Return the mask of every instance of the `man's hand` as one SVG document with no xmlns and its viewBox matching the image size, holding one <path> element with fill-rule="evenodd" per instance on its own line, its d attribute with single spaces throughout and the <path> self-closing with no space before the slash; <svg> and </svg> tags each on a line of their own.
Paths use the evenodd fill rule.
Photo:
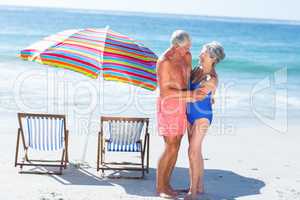
<svg viewBox="0 0 300 200">
<path fill-rule="evenodd" d="M 208 94 L 206 94 L 204 90 L 203 92 L 203 88 L 199 88 L 193 91 L 191 92 L 193 92 L 192 97 L 193 95 L 193 101 L 196 102 L 194 101 L 199 101 L 203 100 L 206 96 Z"/>
</svg>

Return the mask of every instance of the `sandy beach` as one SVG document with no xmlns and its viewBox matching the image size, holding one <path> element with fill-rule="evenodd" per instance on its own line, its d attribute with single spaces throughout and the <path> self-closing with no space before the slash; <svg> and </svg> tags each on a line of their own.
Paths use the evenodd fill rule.
<svg viewBox="0 0 300 200">
<path fill-rule="evenodd" d="M 297 158 L 299 153 L 298 144 L 300 137 L 297 133 L 298 126 L 290 126 L 288 132 L 283 134 L 275 131 L 270 128 L 261 125 L 254 128 L 236 128 L 233 135 L 218 135 L 211 133 L 207 136 L 204 147 L 205 167 L 205 189 L 207 194 L 199 198 L 215 200 L 227 199 L 252 200 L 262 199 L 295 200 L 300 199 L 300 162 Z M 100 173 L 96 173 L 96 135 L 90 135 L 87 152 L 84 162 L 82 162 L 82 148 L 84 136 L 71 136 L 70 141 L 70 164 L 62 176 L 48 175 L 18 174 L 19 169 L 14 167 L 14 157 L 16 134 L 10 133 L 1 133 L 1 151 L 0 176 L 2 180 L 0 186 L 1 190 L 0 197 L 4 199 L 17 199 L 62 200 L 123 199 L 161 199 L 155 196 L 155 178 L 157 161 L 163 147 L 162 139 L 155 133 L 151 133 L 150 164 L 150 172 L 144 180 L 113 179 L 103 178 Z M 172 179 L 172 183 L 175 188 L 185 188 L 188 184 L 187 138 L 185 136 L 182 143 L 178 161 Z M 182 194 L 179 199 L 183 198 Z"/>
</svg>

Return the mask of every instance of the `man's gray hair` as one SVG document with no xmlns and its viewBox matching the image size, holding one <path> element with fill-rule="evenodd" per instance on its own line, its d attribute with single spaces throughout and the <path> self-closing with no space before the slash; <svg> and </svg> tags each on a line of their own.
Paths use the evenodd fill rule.
<svg viewBox="0 0 300 200">
<path fill-rule="evenodd" d="M 216 64 L 218 63 L 225 58 L 225 54 L 224 49 L 221 44 L 215 41 L 208 43 L 203 46 L 204 50 L 208 53 L 211 58 L 215 59 L 216 62 L 214 63 Z"/>
<path fill-rule="evenodd" d="M 186 42 L 190 42 L 191 40 L 189 35 L 186 31 L 182 30 L 177 30 L 173 32 L 171 37 L 170 42 L 172 46 L 177 45 L 181 46 L 185 44 Z"/>
</svg>

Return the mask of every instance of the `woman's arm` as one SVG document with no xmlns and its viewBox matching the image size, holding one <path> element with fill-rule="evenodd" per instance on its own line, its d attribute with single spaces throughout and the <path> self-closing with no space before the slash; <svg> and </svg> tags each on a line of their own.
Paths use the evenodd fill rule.
<svg viewBox="0 0 300 200">
<path fill-rule="evenodd" d="M 217 83 L 218 85 L 218 76 L 216 72 L 214 66 L 211 73 L 211 77 L 216 78 L 217 79 Z M 214 98 L 216 90 L 215 90 L 213 91 L 212 92 L 211 104 L 215 104 L 215 96 Z"/>
<path fill-rule="evenodd" d="M 208 81 L 204 81 L 201 85 L 200 90 L 206 93 L 207 95 L 210 92 L 215 93 L 216 89 L 217 89 L 218 81 L 217 77 L 211 77 Z"/>
</svg>

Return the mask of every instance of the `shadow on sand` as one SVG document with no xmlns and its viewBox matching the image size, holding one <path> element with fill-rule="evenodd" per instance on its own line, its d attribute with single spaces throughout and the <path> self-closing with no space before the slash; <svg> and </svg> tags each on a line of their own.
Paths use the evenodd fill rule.
<svg viewBox="0 0 300 200">
<path fill-rule="evenodd" d="M 64 173 L 62 176 L 51 176 L 56 180 L 62 184 L 67 185 L 108 186 L 119 185 L 124 188 L 124 189 L 128 195 L 132 195 L 146 197 L 151 197 L 155 196 L 155 181 L 156 169 L 150 168 L 149 174 L 146 175 L 145 179 L 110 179 L 101 177 L 101 173 L 97 173 L 95 169 L 87 167 L 85 168 L 76 167 L 72 164 Z M 264 187 L 265 183 L 260 180 L 240 175 L 231 171 L 216 169 L 205 169 L 204 182 L 206 194 L 198 199 L 215 200 L 234 200 L 235 198 L 252 195 L 260 194 L 260 189 Z M 187 188 L 189 183 L 188 168 L 182 168 L 176 167 L 174 170 L 171 183 L 174 188 Z"/>
</svg>

